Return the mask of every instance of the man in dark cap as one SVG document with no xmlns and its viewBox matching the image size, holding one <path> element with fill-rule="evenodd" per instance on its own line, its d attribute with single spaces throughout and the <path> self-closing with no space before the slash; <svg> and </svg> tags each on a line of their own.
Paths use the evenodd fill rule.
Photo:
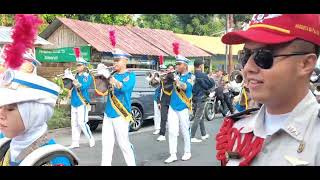
<svg viewBox="0 0 320 180">
<path fill-rule="evenodd" d="M 191 142 L 195 143 L 200 142 L 201 142 L 209 137 L 208 133 L 207 135 L 206 133 L 204 123 L 204 115 L 203 117 L 205 104 L 207 98 L 208 90 L 214 86 L 214 82 L 209 79 L 207 75 L 203 72 L 204 70 L 204 64 L 203 60 L 197 59 L 194 63 L 195 73 L 194 73 L 196 78 L 194 86 L 192 91 L 193 95 L 193 105 L 194 111 L 193 109 L 194 114 L 193 119 L 194 119 L 193 124 L 191 130 Z M 197 129 L 200 124 L 201 137 L 202 135 L 201 139 L 199 139 L 195 138 L 195 136 Z"/>
</svg>

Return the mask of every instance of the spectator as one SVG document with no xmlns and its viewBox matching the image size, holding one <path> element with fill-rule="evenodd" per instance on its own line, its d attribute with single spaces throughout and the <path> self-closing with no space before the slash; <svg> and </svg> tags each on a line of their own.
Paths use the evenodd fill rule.
<svg viewBox="0 0 320 180">
<path fill-rule="evenodd" d="M 193 99 L 192 97 L 194 107 L 193 112 L 194 112 L 194 116 L 193 117 L 194 121 L 191 130 L 191 142 L 200 142 L 203 140 L 207 139 L 210 135 L 206 134 L 204 123 L 204 116 L 203 118 L 205 104 L 208 90 L 214 86 L 214 82 L 209 79 L 207 75 L 203 73 L 204 69 L 204 64 L 202 60 L 197 60 L 194 62 L 195 72 L 195 77 L 196 77 L 192 92 L 193 94 Z M 197 132 L 198 125 L 200 125 L 201 137 L 202 140 L 195 138 L 196 130 Z"/>
</svg>

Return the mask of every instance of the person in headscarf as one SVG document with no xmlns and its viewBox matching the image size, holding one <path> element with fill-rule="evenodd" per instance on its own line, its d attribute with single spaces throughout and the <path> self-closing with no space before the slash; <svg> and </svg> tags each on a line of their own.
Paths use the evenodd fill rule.
<svg viewBox="0 0 320 180">
<path fill-rule="evenodd" d="M 0 155 L 3 154 L 0 158 L 0 165 L 5 166 L 16 166 L 23 162 L 32 152 L 49 145 L 55 145 L 55 140 L 48 138 L 47 131 L 47 121 L 52 117 L 57 98 L 58 98 L 59 87 L 53 83 L 41 77 L 34 74 L 17 71 L 6 71 L 3 77 L 0 81 L 0 130 L 3 134 L 2 135 L 1 141 L 12 139 L 7 142 L 10 143 L 8 148 L 3 148 L 4 146 L 0 147 L 1 150 L 6 152 L 1 152 Z M 71 161 L 66 157 L 59 156 L 50 160 L 45 165 L 63 165 L 67 166 L 71 165 Z M 70 152 L 66 147 L 65 151 Z"/>
</svg>

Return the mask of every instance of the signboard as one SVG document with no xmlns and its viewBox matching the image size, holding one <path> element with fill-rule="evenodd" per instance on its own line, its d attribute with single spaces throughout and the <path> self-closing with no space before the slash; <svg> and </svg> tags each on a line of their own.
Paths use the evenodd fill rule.
<svg viewBox="0 0 320 180">
<path fill-rule="evenodd" d="M 68 48 L 49 49 L 36 48 L 36 58 L 41 62 L 75 62 L 76 60 L 76 58 L 74 52 L 73 47 L 66 47 Z M 80 48 L 81 52 L 81 56 L 87 61 L 90 61 L 91 57 L 91 46 L 81 46 Z"/>
</svg>

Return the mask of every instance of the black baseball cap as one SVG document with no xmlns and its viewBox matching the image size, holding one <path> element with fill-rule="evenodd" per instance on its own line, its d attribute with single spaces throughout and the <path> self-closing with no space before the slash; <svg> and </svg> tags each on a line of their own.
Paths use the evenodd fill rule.
<svg viewBox="0 0 320 180">
<path fill-rule="evenodd" d="M 196 59 L 194 62 L 194 66 L 197 67 L 198 67 L 203 64 L 204 64 L 204 61 L 200 59 Z"/>
</svg>

